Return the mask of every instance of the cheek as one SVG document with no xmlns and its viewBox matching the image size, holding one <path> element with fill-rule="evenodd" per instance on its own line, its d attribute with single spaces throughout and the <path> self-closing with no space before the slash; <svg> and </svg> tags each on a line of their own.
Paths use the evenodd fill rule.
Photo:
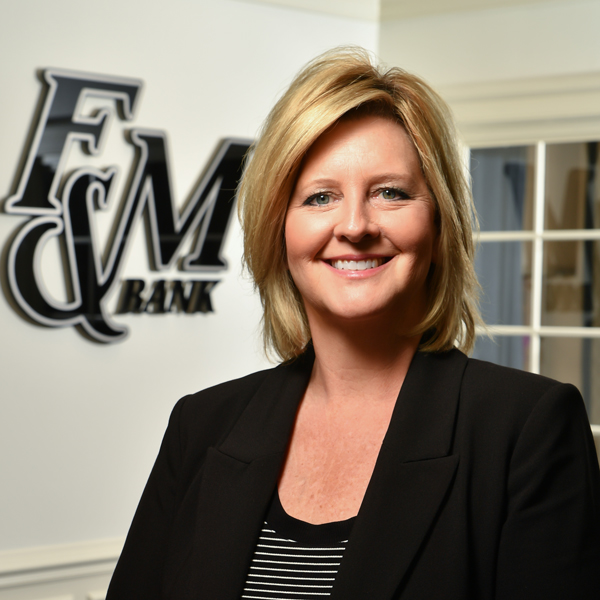
<svg viewBox="0 0 600 600">
<path fill-rule="evenodd" d="M 304 258 L 309 259 L 314 258 L 327 242 L 328 236 L 328 230 L 325 219 L 320 215 L 290 212 L 286 218 L 285 227 L 285 239 L 288 261 Z"/>
<path fill-rule="evenodd" d="M 297 213 L 292 212 L 286 217 L 284 233 L 285 237 L 286 259 L 286 268 L 294 275 L 303 258 L 309 251 L 309 243 L 310 237 L 307 233 L 305 219 Z"/>
<path fill-rule="evenodd" d="M 285 220 L 284 235 L 286 254 L 286 265 L 289 270 L 290 266 L 290 260 L 293 261 L 297 253 L 297 247 L 301 240 L 299 233 L 299 229 L 297 225 L 297 219 L 288 215 Z"/>
<path fill-rule="evenodd" d="M 417 255 L 424 254 L 430 255 L 434 259 L 436 252 L 438 233 L 430 211 L 420 209 L 413 211 L 403 211 L 393 214 L 381 224 L 381 231 L 402 251 Z"/>
</svg>

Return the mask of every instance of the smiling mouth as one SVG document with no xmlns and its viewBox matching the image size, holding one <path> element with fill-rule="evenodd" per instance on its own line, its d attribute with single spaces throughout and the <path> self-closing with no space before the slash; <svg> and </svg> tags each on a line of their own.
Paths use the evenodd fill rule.
<svg viewBox="0 0 600 600">
<path fill-rule="evenodd" d="M 388 257 L 380 257 L 382 258 L 377 258 L 362 260 L 334 260 L 328 261 L 334 269 L 345 270 L 362 271 L 376 268 L 392 259 Z"/>
</svg>

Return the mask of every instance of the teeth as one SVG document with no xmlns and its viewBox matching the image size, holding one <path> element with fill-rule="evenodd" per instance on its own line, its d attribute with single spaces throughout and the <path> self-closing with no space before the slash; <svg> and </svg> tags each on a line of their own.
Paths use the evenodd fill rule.
<svg viewBox="0 0 600 600">
<path fill-rule="evenodd" d="M 332 261 L 332 265 L 335 269 L 344 270 L 349 270 L 362 271 L 375 268 L 383 264 L 384 260 L 383 258 L 375 258 L 377 259 L 372 259 L 357 261 L 338 260 Z"/>
</svg>

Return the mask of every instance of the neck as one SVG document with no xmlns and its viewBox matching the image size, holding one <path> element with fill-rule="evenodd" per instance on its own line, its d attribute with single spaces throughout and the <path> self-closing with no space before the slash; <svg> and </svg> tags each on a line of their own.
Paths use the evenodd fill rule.
<svg viewBox="0 0 600 600">
<path fill-rule="evenodd" d="M 368 402 L 395 402 L 399 390 L 403 382 L 420 340 L 420 336 L 403 336 L 394 331 L 389 322 L 368 320 L 349 323 L 338 323 L 319 316 L 309 314 L 309 319 L 315 353 L 315 364 L 310 384 L 311 394 L 325 402 L 363 403 Z"/>
</svg>

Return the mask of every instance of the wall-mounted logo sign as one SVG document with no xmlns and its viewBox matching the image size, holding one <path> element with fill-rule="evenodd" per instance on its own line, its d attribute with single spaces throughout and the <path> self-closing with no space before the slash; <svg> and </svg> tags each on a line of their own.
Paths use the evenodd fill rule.
<svg viewBox="0 0 600 600">
<path fill-rule="evenodd" d="M 114 114 L 122 121 L 133 120 L 143 83 L 137 80 L 48 69 L 42 74 L 46 84 L 42 107 L 14 194 L 5 200 L 4 213 L 29 217 L 9 242 L 7 257 L 7 279 L 11 294 L 21 310 L 37 324 L 56 327 L 75 326 L 95 341 L 113 342 L 124 338 L 128 332 L 126 327 L 116 322 L 107 307 L 107 299 L 121 286 L 116 313 L 145 312 L 156 314 L 175 311 L 191 313 L 212 311 L 210 292 L 219 281 L 206 275 L 228 268 L 221 254 L 234 205 L 235 194 L 249 142 L 231 139 L 223 140 L 181 209 L 177 208 L 173 194 L 165 132 L 134 128 L 127 131 L 127 142 L 135 150 L 127 181 L 117 199 L 115 182 L 122 169 L 118 166 L 72 165 L 75 150 L 100 159 Z M 177 267 L 183 274 L 178 280 L 155 280 L 150 287 L 142 278 L 119 281 L 134 227 L 144 213 L 148 257 L 152 270 L 164 271 Z M 59 242 L 66 297 L 57 299 L 45 284 L 43 254 L 48 242 Z M 114 220 L 102 249 L 97 225 L 99 214 L 109 206 L 116 207 Z M 105 107 L 90 112 L 87 102 L 91 99 L 101 100 Z M 201 279 L 190 278 L 190 271 L 205 275 Z"/>
</svg>

